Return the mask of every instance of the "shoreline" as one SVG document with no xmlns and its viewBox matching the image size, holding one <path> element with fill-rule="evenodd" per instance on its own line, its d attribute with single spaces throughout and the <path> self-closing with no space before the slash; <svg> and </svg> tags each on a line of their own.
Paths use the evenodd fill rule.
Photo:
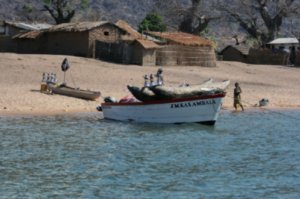
<svg viewBox="0 0 300 199">
<path fill-rule="evenodd" d="M 154 74 L 158 71 L 158 66 L 146 66 L 115 64 L 94 59 L 72 56 L 28 54 L 0 53 L 0 116 L 11 115 L 56 115 L 74 113 L 97 112 L 96 107 L 100 105 L 104 97 L 110 96 L 119 99 L 125 96 L 131 96 L 126 85 L 141 86 L 145 83 L 143 78 L 145 74 Z M 263 99 L 269 99 L 269 104 L 264 108 L 271 109 L 300 109 L 300 68 L 274 65 L 254 65 L 236 62 L 217 61 L 217 67 L 185 66 L 163 66 L 164 84 L 170 86 L 177 86 L 183 83 L 188 83 L 191 85 L 197 85 L 210 78 L 216 81 L 230 80 L 230 84 L 226 91 L 227 93 L 223 105 L 223 109 L 234 110 L 233 105 L 233 91 L 235 82 L 239 82 L 242 89 L 242 102 L 246 110 L 257 108 L 253 106 Z M 88 101 L 60 95 L 52 95 L 40 93 L 40 86 L 43 73 L 53 73 L 57 74 L 58 83 L 63 81 L 64 75 L 60 66 L 64 58 L 68 58 L 70 67 L 65 76 L 68 86 L 95 91 L 100 91 L 102 96 L 97 101 Z"/>
<path fill-rule="evenodd" d="M 69 116 L 78 115 L 98 114 L 101 115 L 101 111 L 98 111 L 95 106 L 95 110 L 89 110 L 91 111 L 83 110 L 79 110 L 59 111 L 54 111 L 50 113 L 41 111 L 37 112 L 9 112 L 3 113 L 5 112 L 0 112 L 0 117 L 37 117 L 58 116 L 66 116 L 71 115 Z M 258 107 L 245 107 L 245 111 L 241 111 L 239 108 L 236 112 L 233 107 L 222 107 L 220 112 L 224 111 L 227 112 L 245 113 L 248 112 L 261 112 L 268 111 L 272 112 L 281 111 L 281 112 L 288 111 L 300 111 L 300 107 L 271 107 L 265 106 L 261 107 L 257 106 Z"/>
</svg>

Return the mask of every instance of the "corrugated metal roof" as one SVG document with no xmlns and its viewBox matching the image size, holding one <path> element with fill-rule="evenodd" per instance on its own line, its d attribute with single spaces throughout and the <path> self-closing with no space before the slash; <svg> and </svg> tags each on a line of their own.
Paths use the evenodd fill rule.
<svg viewBox="0 0 300 199">
<path fill-rule="evenodd" d="M 90 30 L 97 27 L 101 26 L 105 24 L 111 24 L 115 26 L 116 25 L 107 21 L 99 21 L 97 22 L 85 22 L 69 23 L 65 23 L 53 26 L 49 29 L 46 31 L 51 32 L 61 32 L 59 31 L 68 32 L 80 32 Z"/>
<path fill-rule="evenodd" d="M 51 27 L 52 27 L 52 25 L 43 23 L 35 23 L 31 24 L 23 22 L 15 22 L 5 21 L 5 23 L 18 28 L 25 30 L 40 30 L 47 29 Z"/>
<path fill-rule="evenodd" d="M 118 27 L 126 32 L 135 39 L 138 39 L 142 38 L 142 35 L 128 24 L 128 23 L 122 20 L 120 20 L 116 22 L 116 26 L 118 26 Z"/>
<path fill-rule="evenodd" d="M 198 36 L 186 33 L 180 32 L 153 32 L 149 31 L 145 33 L 152 35 L 153 36 L 159 37 L 166 40 L 175 42 L 176 43 L 184 45 L 197 46 L 213 46 L 213 42 L 209 40 L 202 38 Z"/>
<path fill-rule="evenodd" d="M 267 44 L 299 44 L 299 42 L 297 38 L 278 38 L 274 40 Z"/>
<path fill-rule="evenodd" d="M 149 40 L 141 39 L 136 39 L 136 43 L 137 42 L 142 45 L 145 49 L 149 49 L 160 48 L 160 46 L 153 42 Z"/>
</svg>

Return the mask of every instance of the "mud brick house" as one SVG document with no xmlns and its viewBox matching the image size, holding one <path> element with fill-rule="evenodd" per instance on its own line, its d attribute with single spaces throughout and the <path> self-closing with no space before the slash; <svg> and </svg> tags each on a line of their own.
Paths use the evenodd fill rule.
<svg viewBox="0 0 300 199">
<path fill-rule="evenodd" d="M 47 29 L 48 28 L 52 26 L 50 24 L 38 23 L 32 23 L 18 22 L 4 21 L 0 21 L 0 52 L 17 52 L 17 44 L 16 40 L 13 39 L 13 37 L 19 34 L 23 34 L 30 31 Z"/>
<path fill-rule="evenodd" d="M 180 32 L 146 32 L 146 34 L 156 38 L 160 40 L 159 45 L 162 47 L 156 50 L 156 65 L 163 66 L 174 65 L 178 65 L 182 66 L 186 65 L 191 66 L 197 66 L 216 67 L 216 56 L 214 51 L 213 42 L 209 40 L 191 34 Z"/>
<path fill-rule="evenodd" d="M 23 53 L 37 53 L 56 54 L 73 55 L 87 57 L 95 57 L 96 51 L 96 41 L 103 41 L 113 43 L 115 43 L 119 41 L 123 35 L 127 35 L 125 31 L 119 28 L 115 24 L 105 21 L 101 21 L 97 22 L 89 22 L 67 23 L 56 25 L 46 30 L 42 31 L 33 31 L 23 34 L 18 35 L 14 38 L 18 41 L 18 52 Z"/>
</svg>

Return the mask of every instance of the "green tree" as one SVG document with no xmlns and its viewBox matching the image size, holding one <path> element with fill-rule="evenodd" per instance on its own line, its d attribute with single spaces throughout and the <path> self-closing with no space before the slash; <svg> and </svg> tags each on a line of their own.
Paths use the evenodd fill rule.
<svg viewBox="0 0 300 199">
<path fill-rule="evenodd" d="M 167 28 L 163 21 L 162 17 L 159 15 L 155 13 L 150 13 L 146 15 L 146 16 L 138 26 L 138 30 L 139 32 L 146 31 L 156 31 L 163 32 L 167 30 Z"/>
<path fill-rule="evenodd" d="M 74 16 L 77 9 L 84 9 L 88 7 L 89 3 L 89 1 L 87 0 L 44 0 L 44 7 L 45 11 L 48 11 L 53 19 L 55 20 L 56 24 L 67 23 L 71 21 L 71 20 Z"/>
</svg>

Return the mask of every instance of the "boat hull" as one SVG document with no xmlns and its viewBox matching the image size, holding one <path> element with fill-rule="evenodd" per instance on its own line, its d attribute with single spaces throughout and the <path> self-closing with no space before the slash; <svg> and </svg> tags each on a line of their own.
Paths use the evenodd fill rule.
<svg viewBox="0 0 300 199">
<path fill-rule="evenodd" d="M 79 98 L 87 100 L 91 100 L 93 101 L 100 97 L 101 93 L 100 92 L 84 90 L 68 87 L 60 87 L 53 85 L 48 85 L 48 86 L 52 93 L 57 94 L 63 95 L 71 97 Z"/>
<path fill-rule="evenodd" d="M 227 88 L 231 81 L 227 80 L 222 82 L 212 82 L 212 80 L 209 80 L 202 84 L 184 87 L 175 87 L 159 86 L 149 87 L 149 88 L 155 95 L 160 97 L 160 99 L 166 99 L 183 98 L 187 98 L 195 96 L 205 96 L 210 94 L 214 94 L 222 92 Z"/>
<path fill-rule="evenodd" d="M 205 123 L 213 126 L 217 119 L 223 102 L 223 98 L 225 97 L 225 93 L 212 95 L 197 97 L 186 99 L 162 100 L 147 102 L 123 103 L 102 103 L 101 105 L 103 113 L 104 118 L 109 119 L 121 121 L 132 121 L 136 122 L 157 123 L 190 123 L 194 122 L 201 123 Z"/>
</svg>

